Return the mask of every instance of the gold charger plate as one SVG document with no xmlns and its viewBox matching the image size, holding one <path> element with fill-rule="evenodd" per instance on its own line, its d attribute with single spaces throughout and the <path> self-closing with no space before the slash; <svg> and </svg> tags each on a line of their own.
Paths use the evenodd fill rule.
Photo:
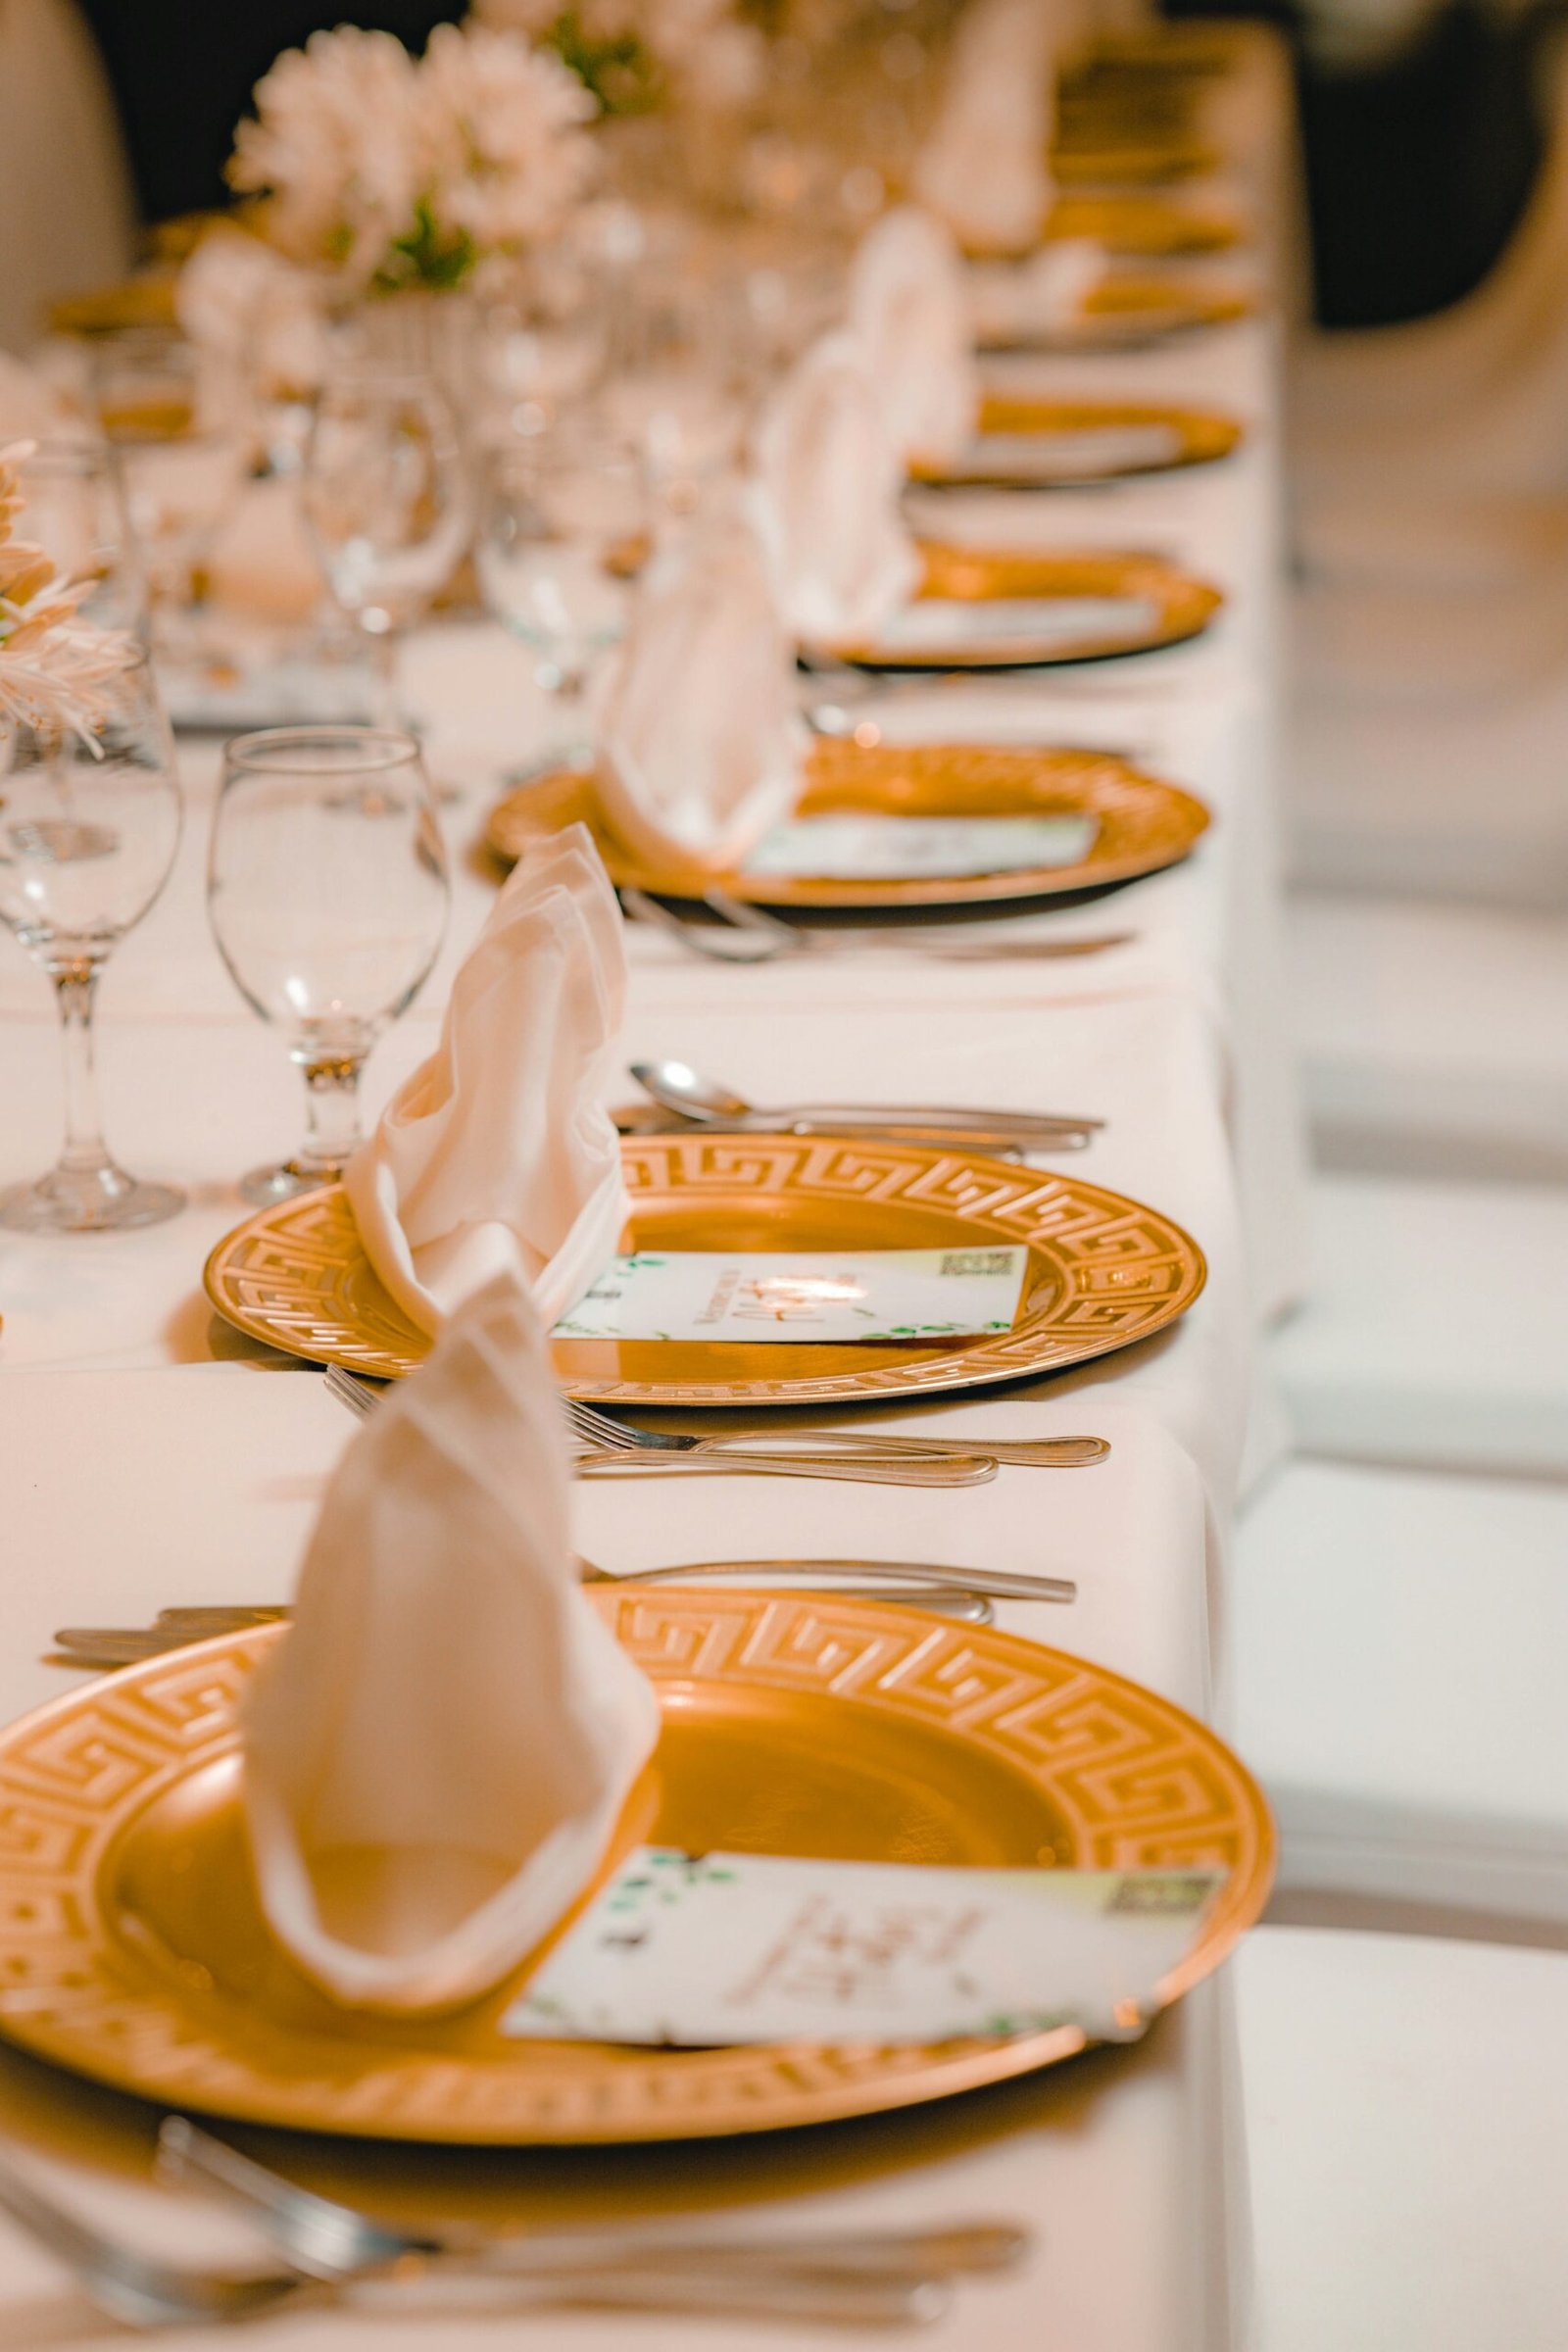
<svg viewBox="0 0 1568 2352">
<path fill-rule="evenodd" d="M 149 328 L 172 329 L 176 325 L 173 274 L 168 270 L 150 271 L 136 277 L 57 300 L 49 307 L 48 321 L 51 332 L 89 339 Z"/>
<path fill-rule="evenodd" d="M 485 844 L 503 861 L 514 862 L 539 835 L 581 820 L 592 828 L 612 881 L 660 896 L 698 898 L 715 884 L 741 902 L 783 908 L 883 910 L 1029 899 L 1106 885 L 1157 870 L 1187 855 L 1209 821 L 1202 803 L 1112 755 L 1073 749 L 1028 750 L 998 746 L 872 745 L 818 740 L 808 755 L 805 787 L 796 813 L 804 817 L 850 810 L 892 816 L 1092 815 L 1099 827 L 1087 858 L 1070 866 L 957 877 L 888 880 L 781 877 L 736 871 L 720 874 L 648 865 L 618 842 L 599 809 L 590 776 L 567 770 L 518 787 L 495 805 L 486 823 Z"/>
<path fill-rule="evenodd" d="M 1052 171 L 1058 185 L 1076 189 L 1084 186 L 1155 185 L 1207 174 L 1219 170 L 1223 159 L 1211 143 L 1196 136 L 1116 138 L 1087 131 L 1061 137 L 1053 152 Z"/>
<path fill-rule="evenodd" d="M 1032 326 L 1025 320 L 1010 328 L 998 328 L 979 336 L 981 352 L 1041 351 L 1086 352 L 1139 348 L 1179 335 L 1235 322 L 1250 316 L 1256 306 L 1250 294 L 1239 287 L 1218 287 L 1195 280 L 1115 272 L 1089 291 L 1078 319 L 1064 326 Z"/>
<path fill-rule="evenodd" d="M 1088 631 L 1080 638 L 1041 637 L 956 638 L 953 642 L 902 647 L 856 640 L 804 650 L 858 666 L 908 670 L 983 670 L 1068 664 L 1152 651 L 1192 638 L 1205 629 L 1225 600 L 1219 590 L 1153 554 L 1095 551 L 1035 554 L 927 543 L 920 548 L 926 567 L 918 598 L 967 603 L 995 600 L 1125 599 L 1154 607 L 1154 621 L 1120 635 Z"/>
<path fill-rule="evenodd" d="M 1062 195 L 1053 207 L 1046 226 L 1047 239 L 1089 238 L 1101 243 L 1111 254 L 1138 258 L 1178 257 L 1227 250 L 1241 242 L 1244 230 L 1236 216 L 1158 196 L 1139 194 L 1081 194 Z"/>
<path fill-rule="evenodd" d="M 1039 231 L 1044 240 L 1091 239 L 1115 256 L 1150 259 L 1211 254 L 1240 245 L 1245 233 L 1241 220 L 1230 212 L 1200 207 L 1170 196 L 1141 192 L 1077 191 L 1057 196 Z M 1011 246 L 964 240 L 963 251 L 972 260 L 1021 258 L 1039 239 Z"/>
<path fill-rule="evenodd" d="M 1175 469 L 1213 463 L 1231 454 L 1242 438 L 1241 422 L 1226 415 L 1160 404 L 1052 400 L 989 393 L 982 400 L 977 425 L 978 434 L 1071 436 L 1149 427 L 1165 428 L 1175 439 L 1169 453 L 1105 466 L 1073 468 L 1070 460 L 1054 472 L 1035 475 L 987 467 L 982 450 L 946 460 L 911 463 L 911 478 L 930 485 L 1016 488 L 1073 484 Z"/>
<path fill-rule="evenodd" d="M 555 1377 L 570 1396 L 623 1406 L 765 1407 L 929 1395 L 1050 1372 L 1126 1347 L 1168 1325 L 1192 1304 L 1205 1282 L 1204 1258 L 1189 1235 L 1154 1210 L 1074 1177 L 1018 1167 L 964 1151 L 858 1140 L 717 1134 L 624 1137 L 620 1147 L 632 1209 L 622 1248 L 791 1251 L 906 1248 L 973 1250 L 1024 1244 L 1029 1251 L 1017 1319 L 1006 1333 L 875 1346 L 553 1340 Z M 259 1211 L 213 1250 L 203 1276 L 211 1304 L 237 1329 L 291 1354 L 383 1378 L 414 1372 L 430 1344 L 402 1314 L 369 1268 L 343 1190 L 332 1186 Z"/>
<path fill-rule="evenodd" d="M 663 2140 L 795 2127 L 914 2104 L 1017 2076 L 1075 2054 L 1085 2043 L 1077 2029 L 924 2045 L 769 2045 L 675 2051 L 506 2039 L 498 2023 L 529 1966 L 477 2004 L 438 2020 L 379 2021 L 339 2010 L 315 1991 L 269 1936 L 260 1912 L 239 1801 L 238 1709 L 252 1673 L 283 1630 L 265 1627 L 133 1666 L 73 1691 L 0 1733 L 0 2032 L 40 2058 L 162 2104 L 258 2123 L 360 2137 L 504 2145 Z M 590 1598 L 655 1684 L 663 1709 L 662 1740 L 622 1821 L 618 1842 L 969 1866 L 1224 1868 L 1229 1876 L 1190 1950 L 1157 1991 L 1164 2005 L 1211 1972 L 1262 1910 L 1273 1867 L 1273 1826 L 1254 1781 L 1210 1731 L 1154 1693 L 1087 1661 L 1014 1638 L 878 1602 L 670 1589 L 591 1592 Z"/>
</svg>

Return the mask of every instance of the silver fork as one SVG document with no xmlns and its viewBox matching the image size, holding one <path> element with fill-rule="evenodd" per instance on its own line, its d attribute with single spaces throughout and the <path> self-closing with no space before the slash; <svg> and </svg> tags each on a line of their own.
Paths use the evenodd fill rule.
<svg viewBox="0 0 1568 2352">
<path fill-rule="evenodd" d="M 776 1475 L 905 1486 L 965 1488 L 992 1481 L 997 1475 L 997 1457 L 973 1446 L 941 1452 L 905 1441 L 897 1449 L 872 1445 L 831 1452 L 809 1447 L 746 1448 L 735 1445 L 703 1456 L 687 1448 L 625 1443 L 623 1424 L 610 1424 L 623 1434 L 613 1441 L 571 1421 L 571 1402 L 562 1399 L 580 1448 L 574 1466 L 577 1477 L 677 1473 Z M 371 1411 L 379 1394 L 340 1366 L 328 1366 L 324 1377 L 330 1393 L 361 1417 Z"/>
<path fill-rule="evenodd" d="M 748 905 L 744 920 L 723 910 L 742 904 L 710 888 L 704 901 L 720 918 L 720 927 L 692 923 L 659 901 L 627 884 L 618 893 L 624 908 L 636 919 L 667 932 L 688 952 L 705 960 L 734 965 L 760 964 L 796 956 L 876 946 L 945 961 L 1052 960 L 1085 956 L 1133 942 L 1139 935 L 1131 930 L 1047 939 L 965 939 L 963 925 L 937 936 L 929 929 L 898 926 L 811 931 L 790 925 Z"/>
<path fill-rule="evenodd" d="M 643 2262 L 634 2253 L 618 2264 L 587 2244 L 535 2271 L 497 2275 L 496 2293 L 481 2308 L 522 2310 L 544 2304 L 586 2304 L 633 2310 L 721 2314 L 851 2326 L 922 2325 L 940 2317 L 950 2296 L 947 2277 L 911 2266 L 822 2271 L 811 2264 L 759 2263 L 681 2268 L 675 2263 Z M 352 2303 L 355 2307 L 404 2312 L 413 2304 L 441 2307 L 441 2273 L 429 2279 L 436 2296 L 421 2295 L 416 2278 L 308 2275 L 298 2268 L 245 2274 L 204 2269 L 155 2258 L 88 2224 L 13 2169 L 0 2162 L 0 2207 L 60 2262 L 96 2308 L 135 2329 L 234 2325 L 292 2304 Z"/>
<path fill-rule="evenodd" d="M 279 2253 L 292 2267 L 314 2278 L 338 2280 L 367 2276 L 413 2258 L 514 2275 L 549 2272 L 564 2261 L 771 2270 L 808 2270 L 819 2276 L 950 2277 L 960 2272 L 999 2272 L 1014 2266 L 1030 2246 L 1029 2232 L 1015 2225 L 990 2221 L 906 2230 L 835 2230 L 744 2237 L 642 2226 L 612 2230 L 546 2232 L 459 2227 L 405 2229 L 310 2190 L 255 2161 L 182 2116 L 171 2116 L 159 2134 L 159 2170 L 177 2181 L 198 2180 L 241 2204 L 260 2221 Z"/>
<path fill-rule="evenodd" d="M 243 2275 L 197 2269 L 149 2256 L 89 2225 L 0 2159 L 0 2207 L 66 2268 L 95 2307 L 131 2328 L 218 2325 L 253 2318 L 300 2294 L 304 2283 L 297 2272 Z"/>
<path fill-rule="evenodd" d="M 967 1458 L 982 1450 L 987 1457 L 1014 1466 L 1070 1467 L 1094 1465 L 1110 1453 L 1109 1442 L 1095 1436 L 1070 1436 L 1033 1441 L 1004 1441 L 900 1437 L 873 1432 L 814 1429 L 793 1436 L 808 1436 L 813 1443 L 915 1459 L 931 1456 Z M 650 1431 L 624 1423 L 582 1400 L 563 1398 L 563 1407 L 572 1429 L 590 1445 L 625 1450 L 656 1450 L 687 1454 L 724 1452 L 770 1432 L 755 1425 L 743 1430 L 704 1436 Z"/>
</svg>

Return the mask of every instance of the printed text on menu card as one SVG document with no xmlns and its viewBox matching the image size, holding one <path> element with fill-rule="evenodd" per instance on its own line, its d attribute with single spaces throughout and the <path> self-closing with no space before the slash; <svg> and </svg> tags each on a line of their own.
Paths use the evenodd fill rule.
<svg viewBox="0 0 1568 2352">
<path fill-rule="evenodd" d="M 1014 1322 L 1028 1253 L 1021 1246 L 966 1250 L 776 1253 L 644 1251 L 618 1257 L 554 1329 L 559 1338 L 742 1343 L 894 1345 L 1005 1332 Z"/>
</svg>

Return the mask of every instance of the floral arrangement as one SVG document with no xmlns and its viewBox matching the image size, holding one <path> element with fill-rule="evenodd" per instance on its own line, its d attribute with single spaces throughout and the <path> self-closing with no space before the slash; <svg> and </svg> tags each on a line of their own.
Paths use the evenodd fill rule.
<svg viewBox="0 0 1568 2352">
<path fill-rule="evenodd" d="M 261 224 L 269 242 L 290 259 L 374 293 L 461 287 L 487 262 L 518 254 L 557 234 L 591 183 L 597 156 L 584 126 L 597 111 L 591 94 L 557 55 L 491 25 L 438 25 L 418 60 L 389 33 L 341 26 L 280 56 L 253 93 L 255 114 L 237 128 L 227 175 L 235 190 L 264 198 Z"/>
<path fill-rule="evenodd" d="M 50 557 L 39 545 L 13 537 L 13 527 L 25 503 L 20 480 L 20 466 L 32 452 L 34 443 L 19 442 L 0 449 L 0 723 L 21 724 L 41 735 L 78 734 L 96 753 L 99 735 L 122 702 L 124 675 L 137 648 L 126 632 L 105 630 L 80 621 L 76 611 L 92 582 L 61 579 Z"/>
<path fill-rule="evenodd" d="M 715 106 L 741 101 L 755 94 L 762 79 L 766 43 L 757 25 L 743 22 L 735 0 L 475 0 L 476 13 L 489 24 L 519 31 L 556 53 L 592 94 L 605 116 L 645 114 L 683 105 Z"/>
</svg>

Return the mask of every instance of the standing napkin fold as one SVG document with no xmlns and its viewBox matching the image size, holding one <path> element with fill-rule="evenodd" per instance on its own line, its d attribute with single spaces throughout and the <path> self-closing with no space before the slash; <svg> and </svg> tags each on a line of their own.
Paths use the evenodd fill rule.
<svg viewBox="0 0 1568 2352">
<path fill-rule="evenodd" d="M 1048 158 L 1054 132 L 1054 31 L 1048 11 L 1033 0 L 977 0 L 960 22 L 950 64 L 946 92 L 929 138 L 915 164 L 913 182 L 916 196 L 947 224 L 969 253 L 1002 255 L 1027 252 L 1041 240 L 1053 192 Z"/>
<path fill-rule="evenodd" d="M 905 475 L 904 461 L 891 436 L 862 348 L 854 335 L 841 331 L 823 337 L 796 364 L 770 402 L 759 426 L 756 448 L 756 508 L 783 618 L 799 640 L 819 644 L 873 635 L 914 590 L 922 575 L 921 560 L 902 520 L 899 502 Z"/>
<path fill-rule="evenodd" d="M 529 1287 L 547 1326 L 583 1295 L 613 1255 L 626 1208 L 618 1140 L 603 1100 L 612 1073 L 627 980 L 620 911 L 588 830 L 580 823 L 540 841 L 516 866 L 455 981 L 436 1049 L 393 1096 L 374 1132 L 347 1163 L 343 1181 L 367 1255 L 387 1291 L 421 1330 L 433 1334 L 465 1298 L 502 1271 Z"/>
<path fill-rule="evenodd" d="M 624 1801 L 659 1738 L 655 1691 L 581 1594 L 568 1528 L 568 1476 L 559 1405 L 539 1321 L 522 1290 L 502 1276 L 455 1316 L 426 1366 L 382 1405 L 350 1446 L 329 1487 L 301 1570 L 291 1629 L 255 1683 L 243 1718 L 245 1805 L 263 1907 L 275 1936 L 319 1988 L 349 2006 L 403 2012 L 452 2007 L 491 1988 L 548 1934 L 600 1869 Z"/>
<path fill-rule="evenodd" d="M 912 206 L 899 206 L 885 215 L 861 241 L 851 270 L 849 321 L 864 350 L 880 395 L 889 433 L 903 458 L 955 457 L 974 437 L 980 403 L 980 383 L 974 358 L 968 295 L 961 262 L 951 232 L 933 217 Z"/>
<path fill-rule="evenodd" d="M 710 872 L 728 871 L 793 807 L 801 788 L 807 732 L 797 710 L 792 649 L 775 605 L 762 547 L 754 522 L 729 499 L 703 516 L 656 563 L 643 583 L 602 710 L 598 792 L 606 819 L 626 846 L 656 867 L 681 866 Z"/>
</svg>

